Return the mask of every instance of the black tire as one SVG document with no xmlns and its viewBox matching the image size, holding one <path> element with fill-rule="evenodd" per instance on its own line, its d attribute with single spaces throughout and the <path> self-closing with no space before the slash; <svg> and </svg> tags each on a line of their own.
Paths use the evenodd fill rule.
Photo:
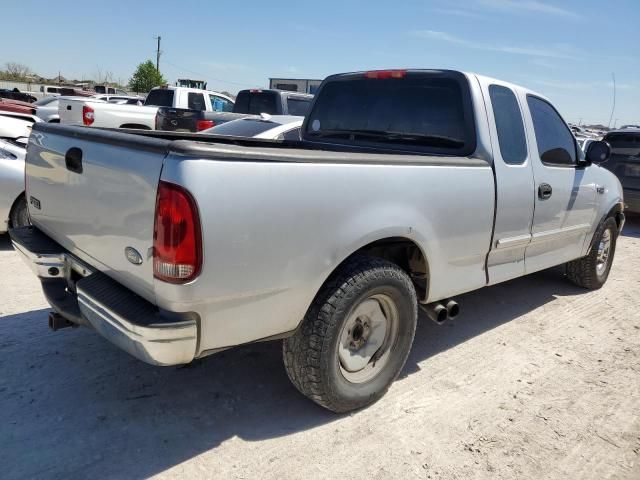
<svg viewBox="0 0 640 480">
<path fill-rule="evenodd" d="M 383 396 L 402 370 L 412 345 L 417 321 L 417 299 L 415 289 L 408 275 L 395 264 L 376 257 L 357 256 L 349 260 L 325 282 L 306 314 L 301 326 L 293 336 L 283 340 L 283 351 L 284 363 L 289 378 L 300 392 L 323 407 L 335 412 L 346 412 L 370 405 Z M 389 308 L 395 309 L 394 321 L 385 328 L 385 338 L 367 365 L 372 378 L 355 383 L 346 378 L 350 375 L 358 375 L 345 371 L 339 357 L 340 348 L 344 348 L 343 342 L 347 321 L 352 321 L 354 310 L 373 298 L 381 299 L 379 309 L 389 323 L 390 314 L 386 314 L 381 303 L 388 303 Z"/>
<path fill-rule="evenodd" d="M 16 228 L 30 225 L 30 222 L 27 205 L 25 196 L 21 195 L 14 204 L 10 213 L 10 224 L 12 228 Z"/>
<path fill-rule="evenodd" d="M 618 227 L 615 219 L 610 217 L 604 223 L 596 233 L 595 240 L 590 252 L 587 256 L 567 263 L 567 276 L 576 285 L 584 288 L 593 290 L 601 288 L 605 283 L 608 277 L 614 257 L 618 231 Z M 606 262 L 602 262 L 600 256 L 601 252 L 600 245 L 608 234 L 610 243 Z"/>
</svg>

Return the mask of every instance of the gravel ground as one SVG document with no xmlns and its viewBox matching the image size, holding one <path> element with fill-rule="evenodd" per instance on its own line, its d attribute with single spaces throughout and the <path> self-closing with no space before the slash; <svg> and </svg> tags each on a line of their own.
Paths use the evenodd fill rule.
<svg viewBox="0 0 640 480">
<path fill-rule="evenodd" d="M 0 264 L 3 268 L 0 292 L 0 478 L 221 478 L 464 479 L 565 478 L 569 479 L 640 478 L 640 221 L 632 220 L 625 227 L 608 284 L 598 292 L 585 292 L 568 283 L 557 268 L 461 296 L 461 317 L 441 327 L 421 318 L 412 352 L 402 376 L 379 403 L 352 415 L 333 415 L 303 398 L 288 382 L 281 361 L 280 344 L 275 342 L 234 349 L 181 368 L 150 367 L 126 355 L 87 329 L 70 329 L 54 333 L 47 329 L 47 305 L 34 276 L 11 249 L 6 236 L 0 236 Z"/>
</svg>

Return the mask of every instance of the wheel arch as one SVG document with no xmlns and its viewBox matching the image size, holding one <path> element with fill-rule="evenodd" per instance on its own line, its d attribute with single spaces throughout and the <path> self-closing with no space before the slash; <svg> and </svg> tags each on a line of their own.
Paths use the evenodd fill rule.
<svg viewBox="0 0 640 480">
<path fill-rule="evenodd" d="M 22 191 L 14 200 L 9 210 L 9 216 L 8 214 L 7 224 L 10 229 L 13 226 L 11 220 L 12 217 L 15 209 L 19 201 L 24 197 L 26 201 L 26 195 L 25 191 Z"/>
<path fill-rule="evenodd" d="M 614 218 L 618 227 L 618 234 L 620 234 L 622 229 L 624 225 L 625 218 L 624 213 L 624 204 L 621 202 L 616 202 L 601 218 L 598 223 L 592 234 L 590 242 L 587 250 L 585 254 L 588 255 L 593 247 L 597 238 L 598 234 L 602 228 L 603 224 L 605 223 L 608 218 Z"/>
<path fill-rule="evenodd" d="M 329 272 L 325 274 L 323 279 L 316 291 L 316 296 L 322 287 L 344 264 L 357 255 L 367 255 L 385 259 L 397 265 L 408 274 L 414 284 L 419 301 L 424 301 L 428 298 L 430 273 L 428 257 L 423 247 L 414 239 L 401 235 L 381 235 L 374 239 L 368 238 L 351 248 L 347 253 L 342 255 L 340 259 Z"/>
</svg>

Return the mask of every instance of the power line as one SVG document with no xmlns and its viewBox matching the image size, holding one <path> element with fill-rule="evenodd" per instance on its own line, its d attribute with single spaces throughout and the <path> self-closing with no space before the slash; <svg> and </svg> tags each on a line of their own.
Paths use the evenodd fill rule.
<svg viewBox="0 0 640 480">
<path fill-rule="evenodd" d="M 204 77 L 211 80 L 223 83 L 240 86 L 251 87 L 257 86 L 254 84 L 249 84 L 238 82 L 230 81 L 218 78 L 210 77 L 209 75 L 186 68 L 168 61 L 167 61 L 165 57 L 164 62 L 180 70 L 181 70 Z"/>
</svg>

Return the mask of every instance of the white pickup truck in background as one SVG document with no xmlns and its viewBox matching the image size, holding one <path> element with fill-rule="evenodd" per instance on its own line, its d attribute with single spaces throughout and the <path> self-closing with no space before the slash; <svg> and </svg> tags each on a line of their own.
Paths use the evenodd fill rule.
<svg viewBox="0 0 640 480">
<path fill-rule="evenodd" d="M 225 95 L 212 91 L 181 87 L 168 86 L 151 89 L 143 106 L 115 104 L 91 98 L 83 99 L 74 98 L 60 99 L 59 108 L 60 123 L 68 125 L 79 125 L 108 128 L 120 128 L 143 129 L 151 130 L 155 129 L 155 119 L 158 107 L 167 107 L 191 109 L 210 111 L 221 111 L 224 105 L 233 106 L 234 101 Z"/>
</svg>

